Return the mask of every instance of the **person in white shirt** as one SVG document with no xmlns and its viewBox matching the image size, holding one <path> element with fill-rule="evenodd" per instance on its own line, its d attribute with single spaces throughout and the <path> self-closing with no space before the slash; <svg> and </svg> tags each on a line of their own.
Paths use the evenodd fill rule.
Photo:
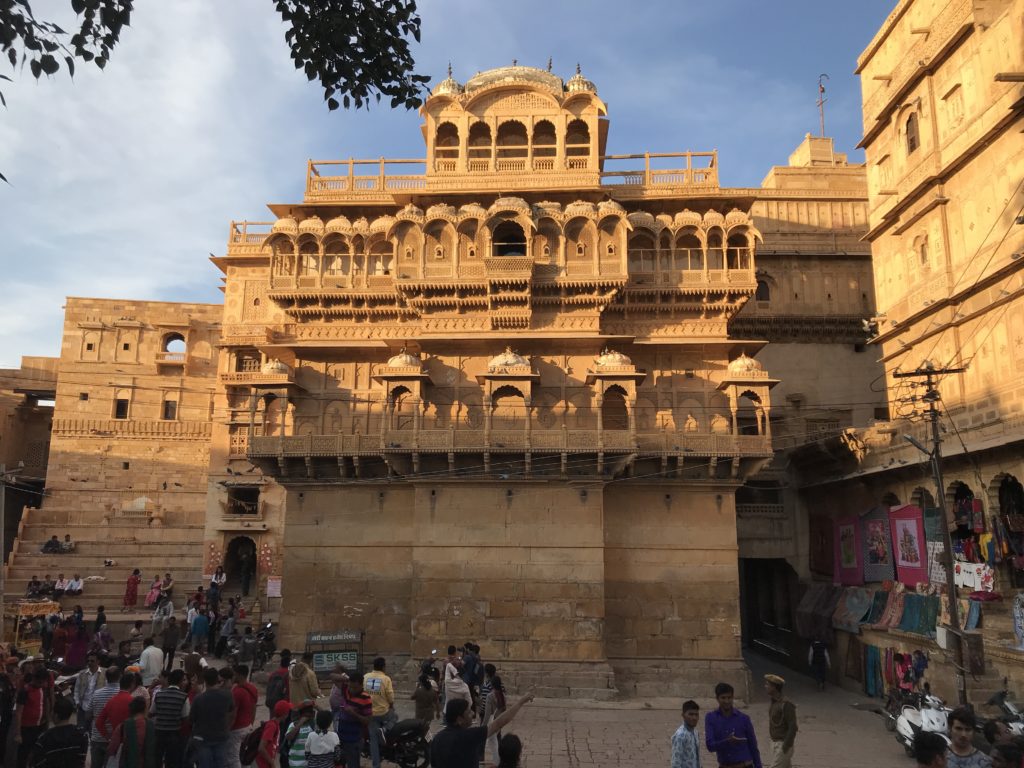
<svg viewBox="0 0 1024 768">
<path fill-rule="evenodd" d="M 77 722 L 80 727 L 87 729 L 91 727 L 93 692 L 107 684 L 105 670 L 99 669 L 98 658 L 96 652 L 90 652 L 87 657 L 87 667 L 77 674 L 74 686 L 73 696 L 77 711 Z"/>
<path fill-rule="evenodd" d="M 65 577 L 63 573 L 59 573 L 57 579 L 54 584 L 53 593 L 52 592 L 54 598 L 58 598 L 64 595 L 68 588 L 69 582 Z"/>
<path fill-rule="evenodd" d="M 143 685 L 148 687 L 157 679 L 164 666 L 164 655 L 162 650 L 154 645 L 154 641 L 152 637 L 148 637 L 144 639 L 144 648 L 140 656 L 139 665 L 141 672 Z"/>
<path fill-rule="evenodd" d="M 83 582 L 78 573 L 76 573 L 68 583 L 65 592 L 66 595 L 75 596 L 82 594 L 84 587 Z"/>
</svg>

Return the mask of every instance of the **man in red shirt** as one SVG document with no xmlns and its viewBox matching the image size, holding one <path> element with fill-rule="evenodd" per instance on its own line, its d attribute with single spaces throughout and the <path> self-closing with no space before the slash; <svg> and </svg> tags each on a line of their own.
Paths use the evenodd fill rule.
<svg viewBox="0 0 1024 768">
<path fill-rule="evenodd" d="M 133 698 L 131 691 L 134 683 L 134 675 L 126 674 L 121 677 L 120 684 L 120 690 L 106 703 L 96 719 L 96 727 L 99 733 L 109 741 L 112 737 L 114 732 L 129 716 L 129 706 Z"/>
<path fill-rule="evenodd" d="M 229 758 L 228 765 L 232 768 L 240 765 L 239 758 L 241 743 L 252 728 L 259 694 L 255 686 L 248 681 L 249 669 L 247 665 L 238 665 L 233 668 L 234 678 L 232 692 L 235 708 L 235 717 L 230 730 L 228 753 Z"/>
<path fill-rule="evenodd" d="M 259 751 L 256 760 L 256 768 L 277 768 L 277 757 L 280 744 L 280 736 L 283 723 L 287 721 L 291 715 L 292 707 L 287 699 L 278 701 L 273 707 L 273 718 L 264 725 L 261 735 Z"/>
</svg>

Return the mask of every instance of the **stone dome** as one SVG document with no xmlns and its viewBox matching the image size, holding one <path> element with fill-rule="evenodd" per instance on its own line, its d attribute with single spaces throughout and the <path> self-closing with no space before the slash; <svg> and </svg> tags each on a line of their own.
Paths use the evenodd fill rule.
<svg viewBox="0 0 1024 768">
<path fill-rule="evenodd" d="M 490 360 L 488 364 L 488 369 L 503 368 L 521 366 L 527 366 L 530 364 L 528 359 L 512 351 L 511 347 L 507 346 L 503 352 Z"/>
<path fill-rule="evenodd" d="M 451 95 L 456 96 L 462 94 L 465 90 L 463 86 L 456 81 L 452 76 L 452 69 L 450 63 L 447 72 L 447 78 L 441 81 L 432 91 L 432 95 Z"/>
<path fill-rule="evenodd" d="M 261 374 L 268 375 L 290 374 L 291 370 L 287 364 L 275 358 L 270 358 L 261 368 Z"/>
<path fill-rule="evenodd" d="M 465 86 L 465 92 L 470 93 L 491 86 L 509 83 L 529 83 L 545 88 L 555 94 L 561 94 L 564 88 L 562 79 L 548 71 L 537 68 L 514 64 L 513 66 L 497 68 L 478 73 L 468 80 Z"/>
<path fill-rule="evenodd" d="M 324 223 L 320 217 L 315 215 L 301 221 L 299 225 L 299 233 L 312 233 L 318 235 L 324 234 L 325 228 Z"/>
<path fill-rule="evenodd" d="M 582 76 L 579 64 L 577 64 L 576 73 L 566 83 L 565 88 L 568 93 L 573 93 L 588 92 L 596 94 L 596 87 L 594 83 Z"/>
<path fill-rule="evenodd" d="M 632 362 L 630 358 L 623 353 L 609 349 L 605 349 L 596 360 L 596 364 L 600 367 L 610 367 L 631 366 Z"/>
<path fill-rule="evenodd" d="M 278 219 L 274 224 L 272 228 L 272 232 L 283 232 L 292 234 L 296 234 L 298 231 L 298 223 L 294 217 L 287 216 Z"/>
<path fill-rule="evenodd" d="M 732 376 L 745 376 L 764 372 L 764 368 L 761 363 L 741 352 L 740 356 L 736 358 L 728 364 L 728 373 Z"/>
<path fill-rule="evenodd" d="M 390 358 L 387 362 L 387 367 L 392 368 L 404 368 L 411 367 L 420 368 L 422 364 L 421 358 L 408 352 L 403 348 L 398 354 Z"/>
</svg>

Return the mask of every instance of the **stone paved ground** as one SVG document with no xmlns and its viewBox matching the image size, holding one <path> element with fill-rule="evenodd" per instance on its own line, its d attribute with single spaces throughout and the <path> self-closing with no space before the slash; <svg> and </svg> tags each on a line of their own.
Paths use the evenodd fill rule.
<svg viewBox="0 0 1024 768">
<path fill-rule="evenodd" d="M 626 703 L 568 702 L 553 700 L 538 700 L 522 711 L 510 730 L 524 739 L 526 754 L 525 768 L 607 768 L 669 765 L 669 740 L 680 721 L 677 702 L 667 700 L 635 701 Z M 865 698 L 834 688 L 818 693 L 809 679 L 785 670 L 778 670 L 788 679 L 788 693 L 797 705 L 800 731 L 794 761 L 796 768 L 821 768 L 828 765 L 844 768 L 911 768 L 912 764 L 878 715 L 852 707 Z M 759 739 L 763 739 L 762 758 L 768 753 L 767 697 L 758 688 L 758 694 L 747 710 L 753 718 Z M 758 679 L 768 668 L 762 659 L 749 659 Z M 716 766 L 713 755 L 704 751 L 701 763 L 707 768 Z M 705 708 L 711 699 L 700 702 Z"/>
</svg>

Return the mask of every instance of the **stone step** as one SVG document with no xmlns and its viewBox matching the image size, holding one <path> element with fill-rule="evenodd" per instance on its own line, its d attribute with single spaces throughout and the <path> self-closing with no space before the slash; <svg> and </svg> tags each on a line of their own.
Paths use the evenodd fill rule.
<svg viewBox="0 0 1024 768">
<path fill-rule="evenodd" d="M 141 530 L 136 526 L 130 527 L 97 525 L 78 531 L 49 526 L 36 529 L 23 528 L 19 540 L 26 548 L 39 550 L 53 535 L 57 535 L 59 540 L 63 540 L 64 534 L 70 533 L 77 548 L 87 544 L 100 545 L 108 542 L 119 543 L 133 543 L 153 545 L 182 545 L 203 541 L 203 529 L 196 527 L 170 527 L 147 530 Z"/>
<path fill-rule="evenodd" d="M 112 543 L 102 548 L 97 544 L 72 553 L 64 554 L 46 554 L 35 551 L 24 552 L 20 549 L 15 553 L 13 565 L 21 567 L 72 570 L 95 566 L 104 567 L 104 560 L 114 560 L 117 566 L 132 568 L 136 567 L 163 568 L 165 564 L 172 566 L 178 559 L 201 558 L 202 554 L 201 545 L 195 544 L 167 545 L 163 547 L 151 545 L 142 547 L 136 544 L 124 544 Z"/>
</svg>

